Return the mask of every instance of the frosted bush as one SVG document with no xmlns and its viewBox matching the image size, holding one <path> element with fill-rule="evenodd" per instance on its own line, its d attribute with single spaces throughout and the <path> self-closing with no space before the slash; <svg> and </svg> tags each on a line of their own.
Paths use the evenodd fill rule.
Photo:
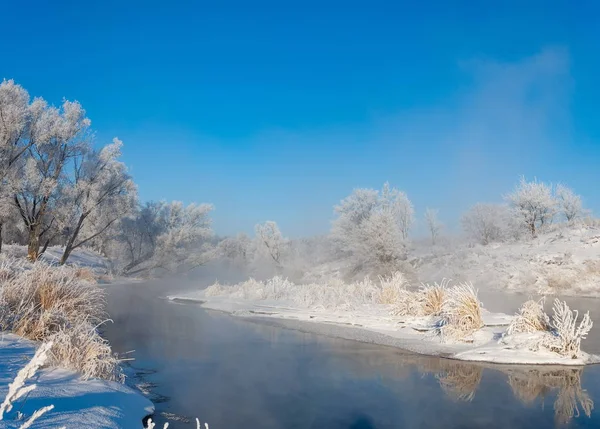
<svg viewBox="0 0 600 429">
<path fill-rule="evenodd" d="M 578 325 L 579 314 L 577 310 L 571 310 L 565 301 L 555 299 L 553 307 L 553 314 L 551 319 L 543 310 L 543 301 L 528 301 L 524 303 L 519 312 L 506 331 L 506 336 L 522 333 L 532 333 L 539 332 L 543 335 L 538 336 L 528 347 L 532 350 L 546 349 L 567 357 L 576 358 L 581 355 L 581 341 L 586 338 L 593 325 L 589 312 L 586 312 Z"/>
<path fill-rule="evenodd" d="M 545 299 L 538 300 L 540 301 L 530 300 L 526 301 L 521 307 L 516 315 L 511 322 L 506 332 L 509 335 L 520 333 L 531 333 L 539 331 L 546 331 L 550 330 L 550 321 L 548 315 L 544 312 L 544 306 Z"/>
<path fill-rule="evenodd" d="M 581 348 L 581 341 L 586 338 L 593 325 L 588 312 L 585 313 L 579 325 L 577 325 L 578 311 L 570 309 L 566 302 L 555 299 L 553 309 L 554 313 L 551 322 L 551 324 L 558 339 L 557 345 L 551 344 L 550 349 L 557 352 L 562 355 L 576 357 L 580 354 Z"/>
</svg>

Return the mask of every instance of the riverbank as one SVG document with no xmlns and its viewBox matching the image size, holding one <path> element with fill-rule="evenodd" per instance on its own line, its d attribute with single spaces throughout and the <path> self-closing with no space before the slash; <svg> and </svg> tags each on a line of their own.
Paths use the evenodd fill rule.
<svg viewBox="0 0 600 429">
<path fill-rule="evenodd" d="M 410 317 L 400 318 L 391 316 L 379 305 L 364 306 L 356 311 L 336 311 L 321 309 L 303 309 L 270 300 L 236 300 L 226 296 L 207 296 L 203 290 L 191 293 L 174 295 L 168 297 L 172 302 L 197 304 L 206 309 L 224 312 L 233 316 L 281 327 L 339 338 L 389 346 L 425 355 L 443 357 L 457 360 L 486 362 L 502 364 L 553 365 L 579 366 L 600 363 L 600 356 L 583 352 L 576 358 L 567 357 L 547 350 L 529 350 L 528 343 L 535 339 L 533 334 L 518 334 L 510 336 L 504 341 L 499 341 L 513 317 L 508 315 L 483 311 L 482 315 L 485 326 L 474 334 L 468 342 L 444 342 L 434 335 L 427 319 Z"/>
<path fill-rule="evenodd" d="M 14 412 L 8 414 L 3 422 L 9 428 L 18 426 L 24 422 L 13 420 L 18 410 L 27 418 L 42 407 L 53 405 L 54 409 L 45 414 L 34 427 L 60 427 L 73 428 L 92 427 L 100 429 L 129 428 L 143 428 L 142 419 L 154 412 L 154 405 L 147 398 L 123 384 L 97 379 L 83 380 L 77 372 L 65 370 L 48 368 L 39 371 L 34 382 L 38 386 L 28 396 L 17 401 Z M 0 397 L 4 398 L 8 391 L 8 386 L 16 376 L 19 370 L 25 366 L 35 353 L 36 343 L 11 334 L 3 333 L 0 342 Z"/>
</svg>

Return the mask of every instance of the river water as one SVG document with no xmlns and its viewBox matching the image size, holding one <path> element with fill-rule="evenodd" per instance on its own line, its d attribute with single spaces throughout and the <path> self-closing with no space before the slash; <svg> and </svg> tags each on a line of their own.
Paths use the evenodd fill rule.
<svg viewBox="0 0 600 429">
<path fill-rule="evenodd" d="M 108 310 L 115 323 L 106 325 L 104 332 L 116 352 L 122 354 L 130 351 L 135 360 L 128 364 L 128 383 L 145 392 L 156 405 L 156 418 L 159 422 L 170 421 L 170 428 L 195 428 L 194 417 L 209 422 L 211 429 L 260 429 L 283 428 L 287 429 L 482 428 L 530 429 L 559 427 L 600 428 L 600 411 L 594 410 L 594 403 L 600 408 L 600 366 L 570 369 L 561 368 L 479 365 L 421 356 L 386 347 L 326 337 L 244 321 L 221 313 L 206 311 L 193 304 L 176 304 L 163 299 L 169 285 L 155 282 L 144 284 L 112 285 L 108 287 Z M 523 297 L 500 298 L 488 296 L 491 311 L 507 310 L 523 301 Z M 600 352 L 600 328 L 595 328 L 596 333 L 591 340 L 592 352 Z M 598 309 L 596 299 L 575 303 L 593 309 Z"/>
</svg>

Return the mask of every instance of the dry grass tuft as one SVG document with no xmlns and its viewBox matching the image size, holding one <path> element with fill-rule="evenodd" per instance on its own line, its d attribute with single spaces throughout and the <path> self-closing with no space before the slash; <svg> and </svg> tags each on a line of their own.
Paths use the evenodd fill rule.
<svg viewBox="0 0 600 429">
<path fill-rule="evenodd" d="M 448 288 L 449 280 L 445 279 L 439 285 L 436 281 L 433 285 L 423 285 L 420 291 L 422 303 L 422 313 L 427 316 L 438 316 L 442 314 L 444 305 L 447 299 L 448 293 Z"/>
<path fill-rule="evenodd" d="M 398 271 L 393 274 L 392 276 L 388 277 L 379 276 L 379 280 L 381 288 L 379 302 L 383 304 L 394 304 L 401 299 L 402 295 L 406 292 L 406 288 L 408 284 L 404 275 Z"/>
<path fill-rule="evenodd" d="M 79 372 L 84 379 L 97 378 L 123 382 L 124 378 L 119 365 L 120 361 L 112 351 L 109 343 L 99 335 L 95 327 L 88 324 L 80 324 L 70 328 L 62 327 L 55 333 L 49 337 L 53 344 L 50 353 L 50 364 Z"/>
<path fill-rule="evenodd" d="M 38 261 L 28 270 L 17 271 L 13 277 L 6 281 L 0 283 L 0 327 L 32 340 L 40 341 L 51 340 L 53 343 L 50 360 L 52 364 L 80 371 L 85 378 L 95 377 L 115 380 L 121 377 L 118 360 L 112 353 L 108 344 L 97 332 L 97 327 L 105 318 L 105 293 L 96 284 L 82 280 L 81 269 L 54 266 Z"/>
<path fill-rule="evenodd" d="M 540 331 L 550 331 L 550 320 L 544 309 L 545 298 L 542 299 L 538 301 L 533 300 L 529 300 L 524 303 L 519 310 L 518 313 L 512 321 L 507 329 L 507 334 L 510 335 L 518 333 L 530 333 Z"/>
<path fill-rule="evenodd" d="M 447 290 L 447 298 L 443 306 L 442 317 L 440 331 L 443 338 L 449 340 L 463 340 L 484 326 L 481 312 L 482 306 L 478 298 L 476 289 L 469 283 L 463 283 Z"/>
<path fill-rule="evenodd" d="M 80 267 L 75 269 L 75 277 L 80 280 L 85 281 L 92 283 L 96 283 L 99 281 L 98 280 L 95 273 L 90 268 L 84 267 Z"/>
</svg>

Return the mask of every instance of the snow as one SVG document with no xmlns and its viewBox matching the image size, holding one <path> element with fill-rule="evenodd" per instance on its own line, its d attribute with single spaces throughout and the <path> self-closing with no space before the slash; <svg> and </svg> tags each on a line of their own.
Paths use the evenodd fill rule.
<svg viewBox="0 0 600 429">
<path fill-rule="evenodd" d="M 451 243 L 446 246 L 441 245 L 434 248 L 427 246 L 415 247 L 410 253 L 409 265 L 414 268 L 414 275 L 419 281 L 428 282 L 438 281 L 442 278 L 449 278 L 456 282 L 470 281 L 480 289 L 487 288 L 534 294 L 552 294 L 566 296 L 575 296 L 600 297 L 600 228 L 592 226 L 572 227 L 560 224 L 554 226 L 552 231 L 540 235 L 536 238 L 517 242 L 493 243 L 486 246 L 463 243 Z"/>
<path fill-rule="evenodd" d="M 521 336 L 516 335 L 501 338 L 513 316 L 483 311 L 484 328 L 478 331 L 465 341 L 457 342 L 445 342 L 436 334 L 434 319 L 414 317 L 401 318 L 390 316 L 386 305 L 376 304 L 365 305 L 353 310 L 337 310 L 313 308 L 299 308 L 292 303 L 282 301 L 233 299 L 226 296 L 206 296 L 203 290 L 168 297 L 172 301 L 180 303 L 196 303 L 207 309 L 225 312 L 248 320 L 274 322 L 279 326 L 338 337 L 387 345 L 426 355 L 441 356 L 459 360 L 489 362 L 507 364 L 528 364 L 581 365 L 600 363 L 600 356 L 592 355 L 582 352 L 579 358 L 573 359 L 546 350 L 534 351 L 528 350 L 529 343 Z"/>
<path fill-rule="evenodd" d="M 32 382 L 37 383 L 37 388 L 25 399 L 18 400 L 13 411 L 6 416 L 0 427 L 15 428 L 21 423 L 14 420 L 15 413 L 18 409 L 27 417 L 39 408 L 54 404 L 54 409 L 46 414 L 32 426 L 33 428 L 60 427 L 73 428 L 92 427 L 101 429 L 128 428 L 143 428 L 142 419 L 154 412 L 154 406 L 148 399 L 123 384 L 101 380 L 82 380 L 76 372 L 59 369 L 42 369 Z M 14 378 L 19 370 L 24 367 L 35 352 L 35 343 L 11 334 L 4 334 L 0 340 L 0 397 L 4 398 L 8 390 L 8 385 Z"/>
</svg>

